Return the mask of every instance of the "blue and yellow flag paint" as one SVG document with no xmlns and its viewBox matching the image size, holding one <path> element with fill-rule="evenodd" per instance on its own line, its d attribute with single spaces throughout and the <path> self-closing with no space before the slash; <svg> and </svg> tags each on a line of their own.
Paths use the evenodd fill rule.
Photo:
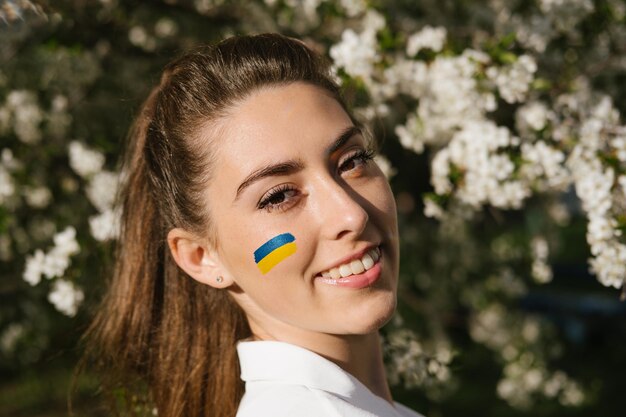
<svg viewBox="0 0 626 417">
<path fill-rule="evenodd" d="M 280 262 L 289 256 L 296 252 L 296 248 L 295 237 L 289 233 L 283 233 L 269 240 L 257 249 L 254 253 L 254 258 L 260 271 L 264 274 L 268 272 Z"/>
</svg>

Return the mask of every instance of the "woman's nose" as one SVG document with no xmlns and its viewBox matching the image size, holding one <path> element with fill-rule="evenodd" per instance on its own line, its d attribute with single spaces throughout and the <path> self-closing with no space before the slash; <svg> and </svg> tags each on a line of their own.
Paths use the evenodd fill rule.
<svg viewBox="0 0 626 417">
<path fill-rule="evenodd" d="M 339 239 L 347 235 L 353 235 L 354 238 L 359 238 L 362 234 L 369 220 L 369 216 L 364 206 L 365 200 L 360 194 L 345 184 L 342 184 L 335 181 L 329 181 L 324 184 L 323 189 L 319 194 L 320 199 L 318 202 L 322 215 L 322 224 L 323 234 L 330 239 Z"/>
</svg>

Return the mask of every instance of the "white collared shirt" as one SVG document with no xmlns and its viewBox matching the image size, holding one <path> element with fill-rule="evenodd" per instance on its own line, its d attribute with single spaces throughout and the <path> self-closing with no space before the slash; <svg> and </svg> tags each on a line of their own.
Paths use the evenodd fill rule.
<svg viewBox="0 0 626 417">
<path fill-rule="evenodd" d="M 387 401 L 371 392 L 364 384 L 333 362 L 314 352 L 299 346 L 279 341 L 254 341 L 242 340 L 236 343 L 241 370 L 241 378 L 245 383 L 245 393 L 240 403 L 236 417 L 424 417 L 401 404 L 394 401 L 395 408 Z"/>
</svg>

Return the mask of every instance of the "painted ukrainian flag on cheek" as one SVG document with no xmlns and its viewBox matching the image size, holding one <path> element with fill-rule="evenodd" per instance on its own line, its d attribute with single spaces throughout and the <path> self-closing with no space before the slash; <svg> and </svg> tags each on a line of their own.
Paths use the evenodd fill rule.
<svg viewBox="0 0 626 417">
<path fill-rule="evenodd" d="M 269 240 L 257 249 L 254 253 L 255 262 L 262 273 L 264 274 L 268 272 L 280 262 L 289 256 L 296 252 L 296 248 L 295 237 L 289 233 L 283 233 Z"/>
</svg>

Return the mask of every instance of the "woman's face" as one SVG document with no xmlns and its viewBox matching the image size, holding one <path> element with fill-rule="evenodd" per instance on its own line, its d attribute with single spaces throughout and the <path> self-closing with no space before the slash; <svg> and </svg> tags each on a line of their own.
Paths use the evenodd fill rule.
<svg viewBox="0 0 626 417">
<path fill-rule="evenodd" d="M 235 106 L 223 122 L 220 134 L 215 141 L 214 175 L 207 190 L 206 199 L 218 242 L 216 251 L 225 281 L 233 283 L 227 289 L 246 313 L 253 330 L 283 341 L 304 334 L 365 334 L 377 330 L 391 318 L 396 306 L 399 249 L 395 201 L 386 178 L 369 156 L 366 141 L 337 101 L 322 89 L 305 83 L 294 83 L 289 85 L 264 88 Z M 255 263 L 255 250 L 258 258 L 269 252 L 259 248 L 278 235 L 290 234 L 294 239 L 282 256 L 275 256 L 263 265 Z M 359 288 L 334 285 L 320 278 L 335 267 L 345 275 L 348 270 L 373 283 Z M 373 250 L 379 250 L 381 255 L 373 267 L 367 259 L 360 263 L 371 271 L 359 274 L 359 263 L 352 263 L 353 269 L 347 270 L 345 265 Z"/>
</svg>

